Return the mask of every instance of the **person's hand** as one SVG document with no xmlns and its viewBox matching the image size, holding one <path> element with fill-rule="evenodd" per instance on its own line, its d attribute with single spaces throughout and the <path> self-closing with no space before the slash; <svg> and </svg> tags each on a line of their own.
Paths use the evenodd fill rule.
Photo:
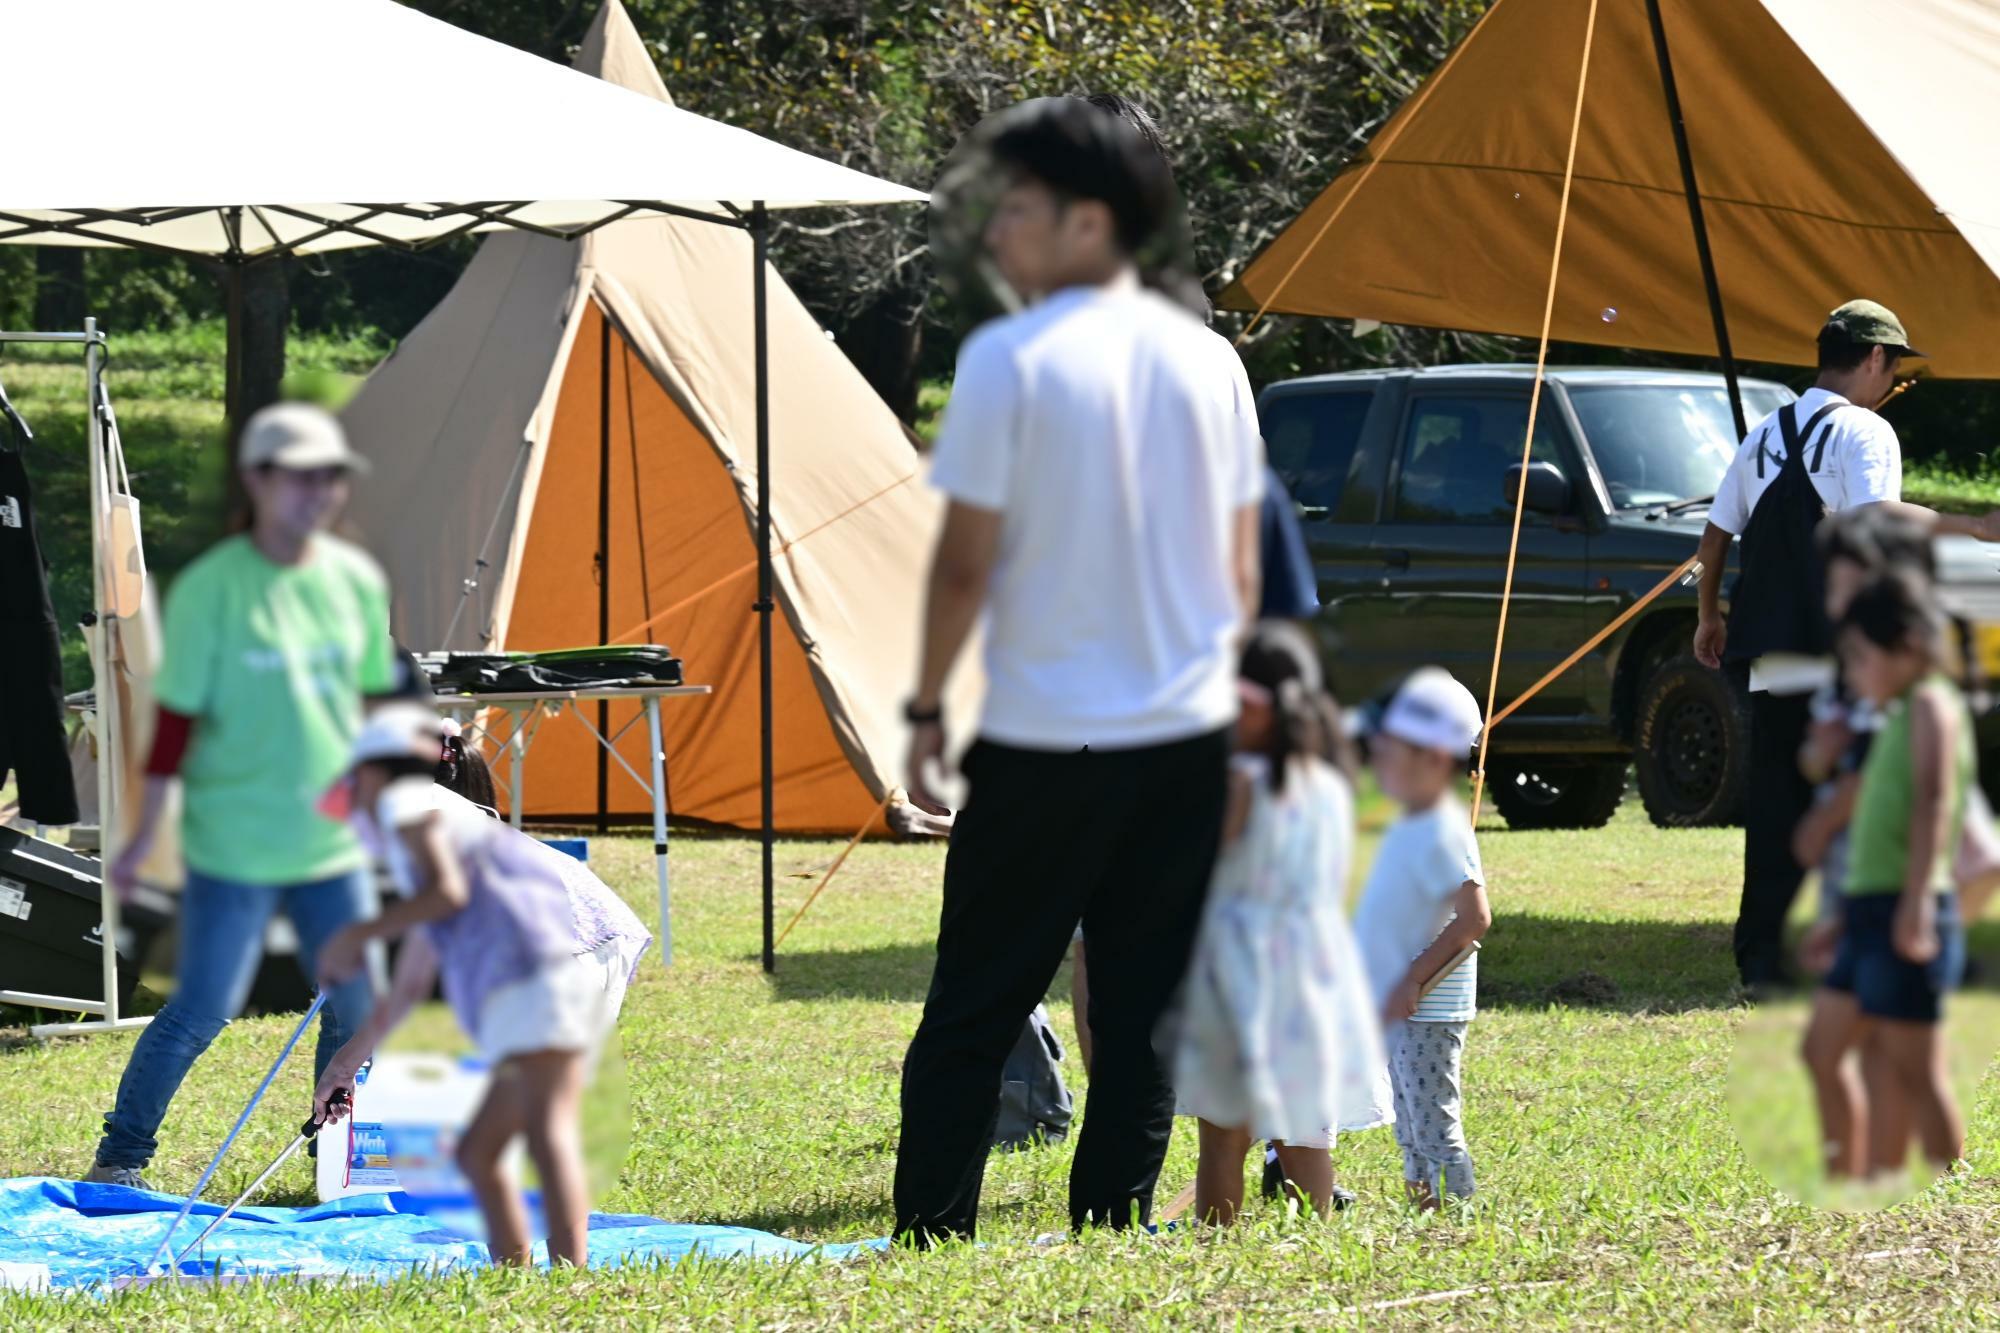
<svg viewBox="0 0 2000 1333">
<path fill-rule="evenodd" d="M 904 791 L 909 804 L 926 814 L 940 819 L 950 819 L 954 813 L 951 809 L 928 798 Z"/>
<path fill-rule="evenodd" d="M 371 1053 L 366 1047 L 362 1037 L 358 1036 L 341 1047 L 331 1059 L 314 1090 L 312 1118 L 323 1124 L 335 1122 L 351 1114 L 359 1068 L 366 1063 Z M 346 1092 L 346 1098 L 335 1100 L 336 1092 Z"/>
<path fill-rule="evenodd" d="M 119 902 L 125 904 L 130 902 L 138 886 L 141 870 L 151 851 L 151 838 L 136 838 L 125 846 L 111 866 L 107 876 Z"/>
<path fill-rule="evenodd" d="M 1927 964 L 1937 957 L 1940 946 L 1936 924 L 1935 894 L 1926 891 L 1918 894 L 1904 893 L 1898 903 L 1895 914 L 1893 932 L 1896 952 L 1906 961 L 1917 964 Z"/>
<path fill-rule="evenodd" d="M 1699 620 L 1693 642 L 1693 653 L 1701 664 L 1711 669 L 1720 669 L 1721 657 L 1726 645 L 1726 623 L 1720 615 L 1711 617 L 1703 617 Z"/>
<path fill-rule="evenodd" d="M 941 778 L 945 772 L 945 740 L 942 725 L 936 722 L 916 724 L 912 731 L 906 766 L 908 777 L 908 793 L 912 804 L 933 813 L 945 812 L 947 808 L 935 796 L 929 784 L 934 772 Z"/>
<path fill-rule="evenodd" d="M 1239 747 L 1247 751 L 1262 752 L 1268 748 L 1275 719 L 1275 711 L 1271 692 L 1256 683 L 1239 679 L 1237 685 L 1239 708 L 1236 736 Z"/>
<path fill-rule="evenodd" d="M 361 971 L 365 960 L 364 951 L 368 938 L 359 924 L 350 924 L 335 934 L 322 949 L 318 962 L 317 981 L 321 989 L 327 989 L 346 981 Z"/>
<path fill-rule="evenodd" d="M 1408 1019 L 1415 1011 L 1421 999 L 1421 987 L 1413 977 L 1406 977 L 1390 993 L 1384 1003 L 1382 1021 L 1385 1028 Z"/>
<path fill-rule="evenodd" d="M 1816 921 L 1806 932 L 1799 943 L 1798 958 L 1802 970 L 1812 974 L 1823 975 L 1831 969 L 1836 955 L 1841 934 L 1841 924 L 1835 920 Z"/>
<path fill-rule="evenodd" d="M 1976 530 L 1974 534 L 1978 540 L 1989 542 L 2000 542 L 2000 510 L 1995 510 L 1981 516 L 1975 520 Z"/>
</svg>

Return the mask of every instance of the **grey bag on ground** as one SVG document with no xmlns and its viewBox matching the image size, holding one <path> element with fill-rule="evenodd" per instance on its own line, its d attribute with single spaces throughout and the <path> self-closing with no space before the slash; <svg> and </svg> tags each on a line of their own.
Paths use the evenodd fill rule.
<svg viewBox="0 0 2000 1333">
<path fill-rule="evenodd" d="M 1017 1150 L 1065 1139 L 1073 1116 L 1073 1102 L 1059 1067 L 1065 1053 L 1044 1006 L 1035 1006 L 1003 1068 L 1000 1104 L 992 1146 L 1005 1150 Z"/>
</svg>

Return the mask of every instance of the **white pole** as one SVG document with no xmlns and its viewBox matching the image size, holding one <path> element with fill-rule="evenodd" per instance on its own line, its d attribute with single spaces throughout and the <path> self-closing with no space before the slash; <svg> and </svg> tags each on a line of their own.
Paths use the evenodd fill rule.
<svg viewBox="0 0 2000 1333">
<path fill-rule="evenodd" d="M 89 463 L 92 497 L 92 532 L 95 633 L 92 637 L 99 815 L 101 961 L 104 1023 L 118 1024 L 117 949 L 119 905 L 109 877 L 122 838 L 117 793 L 122 775 L 122 749 L 119 737 L 117 684 L 111 662 L 111 641 L 114 622 L 111 580 L 107 575 L 108 549 L 109 467 L 104 454 L 106 439 L 100 405 L 103 356 L 94 318 L 85 320 Z"/>
<path fill-rule="evenodd" d="M 524 810 L 523 783 L 526 742 L 525 731 L 538 705 L 530 703 L 519 717 L 509 741 L 510 763 L 510 823 L 516 831 L 524 830 Z"/>
<path fill-rule="evenodd" d="M 659 903 L 659 942 L 662 965 L 670 966 L 672 961 L 672 936 L 670 920 L 667 814 L 667 796 L 665 782 L 665 768 L 659 696 L 650 694 L 645 701 L 650 739 L 650 768 L 656 866 Z"/>
</svg>

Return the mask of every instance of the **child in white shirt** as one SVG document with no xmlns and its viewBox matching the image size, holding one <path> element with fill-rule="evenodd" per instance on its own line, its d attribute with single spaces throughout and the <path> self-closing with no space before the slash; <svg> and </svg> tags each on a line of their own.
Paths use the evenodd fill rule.
<svg viewBox="0 0 2000 1333">
<path fill-rule="evenodd" d="M 1424 995 L 1424 989 L 1441 970 L 1481 938 L 1492 920 L 1470 817 L 1454 790 L 1482 726 L 1478 706 L 1466 688 L 1439 668 L 1422 668 L 1400 685 L 1369 729 L 1370 762 L 1382 790 L 1405 811 L 1385 833 L 1355 919 L 1354 932 L 1382 1017 L 1394 1097 L 1395 1132 L 1404 1156 L 1406 1189 L 1412 1202 L 1429 1211 L 1439 1207 L 1440 1193 L 1459 1199 L 1473 1195 L 1476 1180 L 1462 1121 L 1461 1070 L 1465 1036 L 1476 1009 L 1476 954 L 1468 957 Z"/>
</svg>

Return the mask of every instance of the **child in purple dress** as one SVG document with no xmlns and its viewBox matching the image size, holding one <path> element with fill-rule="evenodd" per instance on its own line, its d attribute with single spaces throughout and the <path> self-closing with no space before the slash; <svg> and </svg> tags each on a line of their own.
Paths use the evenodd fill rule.
<svg viewBox="0 0 2000 1333">
<path fill-rule="evenodd" d="M 421 704 L 384 706 L 369 719 L 355 745 L 351 771 L 321 808 L 352 820 L 385 860 L 403 896 L 374 919 L 351 926 L 331 939 L 318 960 L 322 985 L 353 973 L 369 940 L 406 937 L 389 995 L 363 1029 L 336 1054 L 314 1092 L 316 1118 L 345 1114 L 334 1095 L 343 1088 L 352 1096 L 358 1070 L 442 974 L 445 999 L 494 1065 L 491 1087 L 460 1142 L 457 1160 L 481 1206 L 495 1263 L 527 1264 L 532 1246 L 524 1200 L 501 1166 L 506 1146 L 523 1133 L 543 1187 L 551 1264 L 585 1265 L 588 1205 L 579 1122 L 585 1083 L 651 935 L 627 906 L 578 862 L 510 827 L 433 780 L 446 737 L 440 718 Z"/>
</svg>

